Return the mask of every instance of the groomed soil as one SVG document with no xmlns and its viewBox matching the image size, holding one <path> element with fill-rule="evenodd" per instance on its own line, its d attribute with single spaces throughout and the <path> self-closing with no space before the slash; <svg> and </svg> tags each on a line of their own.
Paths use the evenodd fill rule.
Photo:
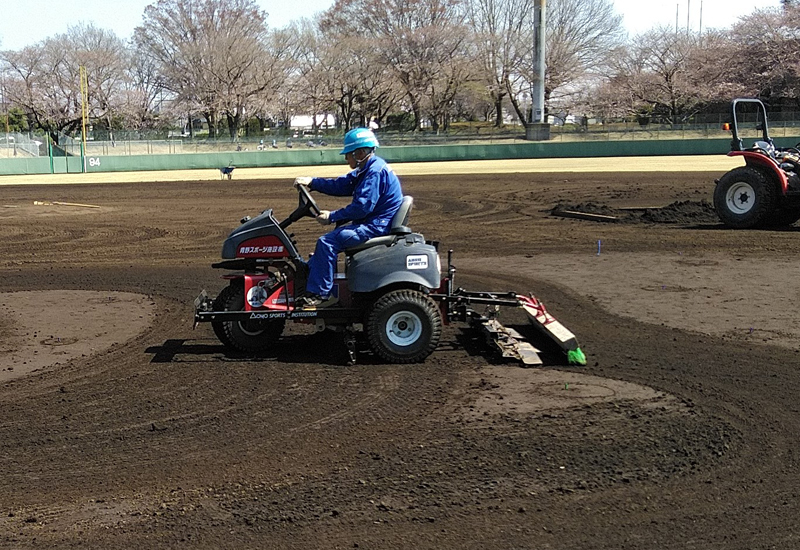
<svg viewBox="0 0 800 550">
<path fill-rule="evenodd" d="M 798 230 L 738 231 L 723 229 L 709 209 L 713 173 L 601 173 L 406 176 L 403 189 L 416 198 L 410 226 L 440 243 L 443 261 L 451 248 L 459 287 L 534 293 L 578 337 L 589 363 L 572 368 L 557 360 L 533 370 L 499 360 L 466 327 L 448 325 L 440 346 L 423 365 L 381 364 L 361 343 L 358 364 L 350 367 L 341 337 L 293 325 L 271 351 L 255 358 L 225 351 L 205 324 L 192 330 L 193 300 L 203 288 L 215 295 L 226 284 L 209 265 L 217 260 L 222 241 L 240 218 L 271 207 L 282 219 L 298 204 L 289 180 L 4 187 L 0 216 L 0 405 L 0 547 L 17 549 L 78 548 L 316 548 L 759 549 L 800 547 L 800 404 L 800 331 L 795 327 L 800 291 L 797 273 Z M 300 250 L 309 253 L 322 228 L 309 219 L 293 225 Z M 19 372 L 19 356 L 83 346 Z M 592 221 L 552 215 L 560 209 L 615 216 L 616 221 Z M 320 207 L 334 209 L 342 200 L 322 197 Z M 34 205 L 34 200 L 100 206 Z"/>
</svg>

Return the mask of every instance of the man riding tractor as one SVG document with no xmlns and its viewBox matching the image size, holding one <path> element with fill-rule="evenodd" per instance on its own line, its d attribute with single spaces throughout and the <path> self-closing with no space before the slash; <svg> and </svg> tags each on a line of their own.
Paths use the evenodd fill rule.
<svg viewBox="0 0 800 550">
<path fill-rule="evenodd" d="M 308 261 L 309 273 L 305 292 L 298 300 L 297 305 L 301 307 L 315 307 L 323 305 L 329 299 L 334 283 L 334 276 L 338 254 L 346 249 L 351 248 L 375 237 L 388 234 L 391 220 L 400 207 L 403 196 L 400 181 L 389 165 L 374 153 L 379 143 L 373 132 L 366 128 L 355 128 L 344 136 L 344 146 L 341 152 L 352 171 L 338 178 L 297 177 L 293 186 L 306 186 L 311 190 L 334 196 L 353 196 L 349 206 L 333 211 L 321 210 L 316 219 L 322 225 L 336 224 L 336 228 L 319 238 L 313 255 Z"/>
</svg>

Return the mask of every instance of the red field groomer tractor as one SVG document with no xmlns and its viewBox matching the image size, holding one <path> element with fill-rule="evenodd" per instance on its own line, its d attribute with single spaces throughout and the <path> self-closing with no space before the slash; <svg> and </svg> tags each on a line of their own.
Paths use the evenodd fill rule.
<svg viewBox="0 0 800 550">
<path fill-rule="evenodd" d="M 713 198 L 715 210 L 719 218 L 726 226 L 739 229 L 758 228 L 776 228 L 788 226 L 800 219 L 800 151 L 798 147 L 776 148 L 770 135 L 765 105 L 759 99 L 739 98 L 732 102 L 732 122 L 731 126 L 732 138 L 730 156 L 743 156 L 746 166 L 734 168 L 717 180 Z M 754 121 L 755 129 L 762 134 L 747 148 L 741 136 L 742 125 Z"/>
</svg>

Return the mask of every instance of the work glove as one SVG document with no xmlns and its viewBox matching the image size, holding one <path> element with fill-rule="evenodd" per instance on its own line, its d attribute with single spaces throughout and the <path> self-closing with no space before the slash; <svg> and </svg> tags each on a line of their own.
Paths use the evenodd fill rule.
<svg viewBox="0 0 800 550">
<path fill-rule="evenodd" d="M 298 188 L 300 186 L 309 186 L 313 178 L 311 177 L 302 176 L 296 178 L 293 184 L 293 188 Z"/>
<path fill-rule="evenodd" d="M 319 214 L 316 218 L 317 222 L 324 226 L 331 224 L 330 215 L 331 217 L 331 212 L 327 210 L 321 210 Z"/>
</svg>

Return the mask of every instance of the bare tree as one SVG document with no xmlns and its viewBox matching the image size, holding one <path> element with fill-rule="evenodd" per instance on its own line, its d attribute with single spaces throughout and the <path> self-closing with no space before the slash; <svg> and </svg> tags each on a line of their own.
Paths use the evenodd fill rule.
<svg viewBox="0 0 800 550">
<path fill-rule="evenodd" d="M 617 111 L 621 110 L 646 118 L 656 116 L 672 124 L 682 123 L 695 114 L 705 105 L 730 87 L 724 77 L 728 59 L 724 54 L 723 38 L 720 34 L 709 33 L 703 37 L 695 34 L 679 33 L 668 27 L 659 27 L 635 37 L 630 47 L 620 50 L 615 58 L 615 65 L 610 79 L 602 92 L 606 98 L 612 98 Z"/>
<path fill-rule="evenodd" d="M 612 52 L 623 44 L 624 34 L 621 16 L 616 13 L 611 0 L 551 0 L 547 5 L 545 100 L 546 105 L 559 94 L 571 93 L 591 76 L 607 72 Z M 523 62 L 517 74 L 512 74 L 505 82 L 513 106 L 520 118 L 525 119 L 517 98 L 520 91 L 529 87 L 534 78 L 532 52 Z M 532 44 L 532 36 L 526 35 L 524 40 Z"/>
<path fill-rule="evenodd" d="M 334 34 L 330 31 L 325 33 L 315 26 L 303 35 L 307 44 L 313 44 L 313 55 L 310 51 L 303 56 L 304 62 L 300 63 L 304 81 L 313 94 L 318 105 L 334 110 L 337 114 L 337 124 L 347 130 L 356 125 L 366 125 L 371 119 L 380 120 L 397 104 L 400 94 L 393 72 L 383 63 L 371 40 L 360 36 Z"/>
<path fill-rule="evenodd" d="M 468 59 L 465 55 L 467 31 L 465 15 L 459 0 L 337 0 L 334 6 L 326 12 L 322 24 L 323 32 L 333 31 L 343 36 L 364 36 L 370 39 L 382 65 L 393 71 L 405 94 L 407 103 L 414 116 L 414 127 L 420 128 L 424 112 L 430 115 L 434 130 L 438 129 L 454 97 L 470 77 Z"/>
<path fill-rule="evenodd" d="M 49 57 L 45 42 L 16 51 L 2 51 L 3 69 L 6 76 L 3 81 L 6 100 L 21 107 L 27 114 L 32 124 L 47 131 L 56 137 L 57 132 L 71 124 L 76 125 L 79 118 L 78 103 L 79 85 L 77 81 L 68 87 L 57 90 L 53 87 L 56 83 L 56 78 L 46 84 L 47 76 L 61 61 L 59 57 L 53 58 Z"/>
<path fill-rule="evenodd" d="M 261 125 L 264 129 L 270 121 L 281 120 L 289 123 L 288 104 L 286 100 L 289 95 L 294 96 L 293 83 L 293 75 L 298 55 L 298 42 L 293 28 L 289 27 L 284 29 L 273 30 L 268 33 L 266 48 L 268 53 L 267 57 L 264 61 L 264 77 L 267 81 L 268 85 L 264 92 L 252 96 L 250 102 L 252 114 L 261 121 Z"/>
<path fill-rule="evenodd" d="M 259 95 L 269 92 L 283 81 L 275 76 L 283 71 L 281 52 L 269 51 L 266 15 L 253 0 L 159 0 L 145 9 L 143 23 L 134 33 L 136 45 L 149 55 L 158 65 L 163 78 L 164 85 L 174 93 L 179 101 L 201 104 L 211 132 L 215 135 L 219 115 L 226 117 L 231 139 L 235 138 L 248 108 Z"/>
<path fill-rule="evenodd" d="M 729 79 L 742 87 L 747 93 L 767 98 L 774 97 L 789 97 L 800 101 L 800 57 L 797 53 L 800 49 L 800 7 L 785 2 L 782 10 L 777 9 L 757 10 L 735 24 L 728 35 L 727 50 L 730 61 L 727 74 Z"/>
<path fill-rule="evenodd" d="M 65 66 L 69 74 L 79 73 L 79 66 L 83 65 L 87 73 L 89 107 L 93 118 L 102 120 L 109 134 L 109 140 L 114 141 L 113 120 L 118 106 L 122 104 L 121 93 L 125 86 L 128 51 L 122 40 L 111 31 L 100 29 L 91 25 L 79 25 L 69 29 L 66 35 L 57 38 L 59 46 L 69 53 L 65 58 Z"/>
<path fill-rule="evenodd" d="M 111 129 L 113 112 L 120 101 L 120 93 L 124 86 L 125 79 L 126 51 L 123 43 L 113 32 L 90 26 L 71 27 L 65 35 L 58 35 L 18 51 L 2 51 L 2 59 L 9 78 L 6 84 L 9 99 L 26 112 L 32 124 L 49 132 L 57 140 L 57 132 L 73 133 L 80 127 L 82 115 L 82 100 L 80 81 L 80 66 L 85 67 L 88 75 L 87 105 L 90 117 L 103 119 L 106 125 Z"/>
<path fill-rule="evenodd" d="M 515 75 L 525 72 L 523 62 L 530 59 L 530 50 L 532 46 L 530 41 L 534 7 L 534 0 L 468 0 L 469 21 L 474 34 L 474 43 L 481 70 L 479 77 L 484 83 L 488 94 L 495 107 L 495 126 L 501 126 L 503 122 L 503 102 L 509 91 L 507 84 Z"/>
<path fill-rule="evenodd" d="M 335 110 L 336 92 L 329 87 L 330 74 L 338 69 L 335 63 L 337 59 L 333 59 L 334 65 L 323 59 L 326 55 L 325 42 L 318 31 L 316 23 L 309 19 L 303 19 L 294 23 L 290 27 L 295 38 L 293 77 L 294 97 L 297 102 L 295 109 L 308 113 L 312 116 L 312 129 L 317 130 L 317 116 L 324 111 Z M 338 75 L 338 79 L 347 80 L 348 74 Z"/>
<path fill-rule="evenodd" d="M 135 49 L 131 49 L 127 60 L 125 85 L 121 93 L 120 110 L 128 127 L 134 130 L 141 130 L 152 128 L 158 115 L 163 115 L 163 100 L 164 90 L 161 79 L 153 60 Z"/>
</svg>

